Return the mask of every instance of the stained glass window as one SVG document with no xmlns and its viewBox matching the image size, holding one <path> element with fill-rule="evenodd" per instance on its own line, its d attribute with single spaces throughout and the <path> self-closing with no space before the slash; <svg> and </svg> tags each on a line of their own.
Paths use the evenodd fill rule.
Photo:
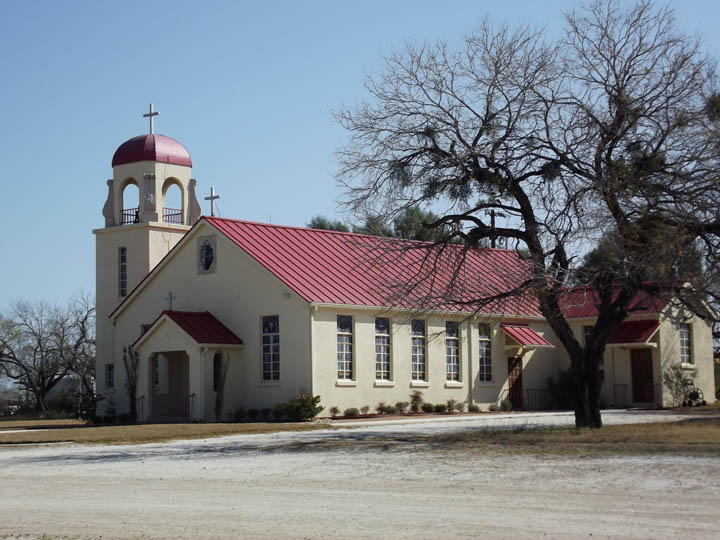
<svg viewBox="0 0 720 540">
<path fill-rule="evenodd" d="M 425 324 L 425 320 L 411 320 L 411 327 L 412 334 L 411 341 L 411 376 L 412 380 L 426 380 L 426 349 Z"/>
<path fill-rule="evenodd" d="M 200 258 L 201 265 L 202 269 L 206 272 L 210 270 L 213 264 L 214 260 L 214 249 L 212 243 L 209 239 L 206 239 L 202 245 L 201 249 Z"/>
<path fill-rule="evenodd" d="M 337 353 L 338 379 L 345 380 L 351 380 L 353 377 L 353 349 L 352 316 L 347 316 L 337 315 Z"/>
<path fill-rule="evenodd" d="M 458 322 L 446 322 L 446 380 L 451 381 L 460 381 L 459 343 L 459 339 Z"/>
<path fill-rule="evenodd" d="M 263 373 L 262 377 L 263 381 L 276 381 L 280 379 L 280 352 L 279 329 L 279 316 L 266 316 L 262 318 L 262 367 Z"/>
</svg>

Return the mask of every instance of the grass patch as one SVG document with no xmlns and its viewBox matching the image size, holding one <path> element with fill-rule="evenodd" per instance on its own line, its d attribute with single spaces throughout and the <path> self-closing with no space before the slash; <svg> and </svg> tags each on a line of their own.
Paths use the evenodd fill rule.
<svg viewBox="0 0 720 540">
<path fill-rule="evenodd" d="M 79 421 L 51 420 L 35 420 L 3 423 L 1 429 L 22 429 L 23 432 L 0 434 L 0 445 L 19 444 L 57 443 L 62 442 L 108 444 L 138 444 L 158 442 L 180 439 L 198 439 L 240 434 L 257 434 L 284 431 L 304 431 L 323 428 L 327 429 L 327 426 L 303 423 L 259 423 L 237 424 L 153 424 L 110 426 L 89 426 Z"/>
</svg>

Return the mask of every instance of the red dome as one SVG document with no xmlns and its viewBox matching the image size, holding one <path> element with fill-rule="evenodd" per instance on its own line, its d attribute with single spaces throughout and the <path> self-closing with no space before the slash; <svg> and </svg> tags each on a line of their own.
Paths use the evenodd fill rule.
<svg viewBox="0 0 720 540">
<path fill-rule="evenodd" d="M 144 161 L 153 161 L 180 165 L 192 167 L 190 155 L 183 145 L 177 141 L 169 137 L 161 135 L 148 134 L 132 138 L 120 145 L 113 156 L 112 163 L 113 167 L 119 165 Z"/>
</svg>

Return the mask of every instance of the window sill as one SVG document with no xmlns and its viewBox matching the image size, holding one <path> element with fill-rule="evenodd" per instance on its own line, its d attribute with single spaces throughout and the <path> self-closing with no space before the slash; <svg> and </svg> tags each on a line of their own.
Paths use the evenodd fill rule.
<svg viewBox="0 0 720 540">
<path fill-rule="evenodd" d="M 445 384 L 445 388 L 464 388 L 464 384 L 462 382 L 454 381 L 446 381 Z"/>
<path fill-rule="evenodd" d="M 695 364 L 685 363 L 681 363 L 680 365 L 683 370 L 695 371 L 696 370 L 696 366 Z"/>
<path fill-rule="evenodd" d="M 395 385 L 394 381 L 390 380 L 376 380 L 374 383 L 374 387 L 394 387 Z"/>
<path fill-rule="evenodd" d="M 476 381 L 476 386 L 483 387 L 495 387 L 496 385 L 497 384 L 493 381 L 478 381 L 477 383 Z"/>
<path fill-rule="evenodd" d="M 336 380 L 335 386 L 340 387 L 356 387 L 357 385 L 357 381 L 353 380 Z"/>
<path fill-rule="evenodd" d="M 258 387 L 277 387 L 281 386 L 281 381 L 263 381 L 261 380 L 258 385 Z"/>
<path fill-rule="evenodd" d="M 429 387 L 429 383 L 428 381 L 424 381 L 414 380 L 415 381 L 411 381 L 410 386 L 411 388 L 415 387 L 420 388 L 425 388 Z"/>
</svg>

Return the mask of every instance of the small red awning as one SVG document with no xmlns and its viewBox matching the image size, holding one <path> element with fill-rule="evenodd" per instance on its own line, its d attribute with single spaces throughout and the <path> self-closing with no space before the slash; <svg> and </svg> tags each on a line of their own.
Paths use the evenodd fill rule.
<svg viewBox="0 0 720 540">
<path fill-rule="evenodd" d="M 519 324 L 502 324 L 500 325 L 504 332 L 519 344 L 525 347 L 538 348 L 546 347 L 551 348 L 555 347 L 527 325 Z"/>
<path fill-rule="evenodd" d="M 627 345 L 646 344 L 650 345 L 649 341 L 654 336 L 658 329 L 660 324 L 658 320 L 639 320 L 635 321 L 626 321 L 621 323 L 610 336 L 608 340 L 608 345 Z"/>
</svg>

